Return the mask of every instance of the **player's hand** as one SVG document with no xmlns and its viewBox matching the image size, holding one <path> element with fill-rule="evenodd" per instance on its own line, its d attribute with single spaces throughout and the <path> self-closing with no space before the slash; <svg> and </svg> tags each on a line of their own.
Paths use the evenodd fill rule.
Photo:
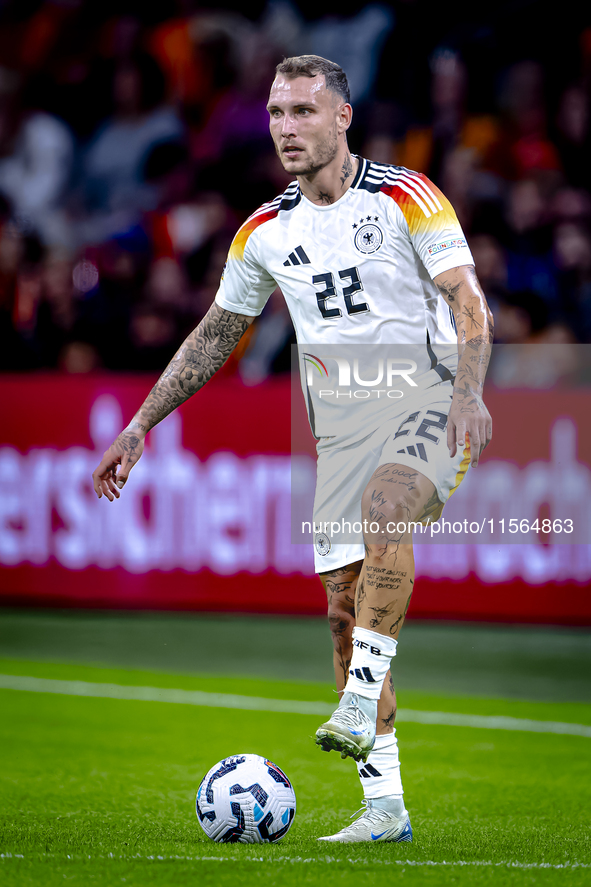
<svg viewBox="0 0 591 887">
<path fill-rule="evenodd" d="M 127 480 L 131 469 L 137 462 L 141 456 L 144 448 L 144 436 L 134 431 L 124 430 L 104 454 L 102 459 L 92 475 L 94 489 L 99 499 L 104 495 L 111 501 L 120 497 L 120 492 Z"/>
<path fill-rule="evenodd" d="M 447 425 L 447 443 L 451 458 L 455 457 L 458 446 L 463 448 L 468 440 L 470 448 L 471 467 L 477 467 L 480 456 L 492 438 L 492 420 L 489 412 L 480 396 L 469 391 L 459 392 L 455 389 Z"/>
</svg>

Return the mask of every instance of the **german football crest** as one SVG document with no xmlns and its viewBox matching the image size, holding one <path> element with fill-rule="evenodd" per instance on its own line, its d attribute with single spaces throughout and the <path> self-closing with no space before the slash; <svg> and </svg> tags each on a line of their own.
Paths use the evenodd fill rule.
<svg viewBox="0 0 591 887">
<path fill-rule="evenodd" d="M 383 242 L 383 233 L 379 225 L 374 221 L 367 222 L 359 226 L 356 231 L 354 237 L 354 244 L 358 251 L 365 255 L 371 254 L 377 252 L 380 248 Z"/>
<path fill-rule="evenodd" d="M 324 532 L 320 532 L 315 534 L 315 546 L 317 551 L 320 556 L 327 556 L 331 549 L 331 543 L 329 537 Z"/>
</svg>

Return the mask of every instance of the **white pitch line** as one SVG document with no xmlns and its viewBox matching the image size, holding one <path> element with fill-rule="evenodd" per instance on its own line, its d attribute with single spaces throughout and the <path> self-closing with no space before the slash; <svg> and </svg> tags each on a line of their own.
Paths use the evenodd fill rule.
<svg viewBox="0 0 591 887">
<path fill-rule="evenodd" d="M 26 676 L 0 675 L 0 689 L 86 697 L 107 698 L 122 700 L 157 702 L 220 708 L 322 716 L 332 713 L 335 704 L 312 701 L 286 700 L 230 694 L 224 694 L 168 688 L 161 688 L 39 678 Z M 397 714 L 397 721 L 430 725 L 467 727 L 494 730 L 502 730 L 569 735 L 591 738 L 591 726 L 573 723 L 531 720 L 500 716 L 487 716 L 405 709 L 400 709 Z"/>
<path fill-rule="evenodd" d="M 591 726 L 565 722 L 530 720 L 532 719 L 521 719 L 505 716 L 486 716 L 459 714 L 444 712 L 407 710 L 403 709 L 397 713 L 397 720 L 411 721 L 417 723 L 481 728 L 496 730 L 502 730 L 560 734 L 581 736 L 591 738 Z"/>
<path fill-rule="evenodd" d="M 358 866 L 386 866 L 391 865 L 415 867 L 486 867 L 542 870 L 540 869 L 561 870 L 584 869 L 591 868 L 591 864 L 574 862 L 558 863 L 528 863 L 519 861 L 445 860 L 438 861 L 428 860 L 398 859 L 347 858 L 326 856 L 312 857 L 288 856 L 267 856 L 237 855 L 230 857 L 222 856 L 146 855 L 137 854 L 123 855 L 116 855 L 112 853 L 100 855 L 82 855 L 47 853 L 31 854 L 36 859 L 43 857 L 61 860 L 76 861 L 120 860 L 125 861 L 186 862 L 197 863 L 201 862 L 260 863 L 273 864 L 277 863 L 306 864 L 344 864 Z M 23 859 L 31 858 L 24 854 L 0 853 L 0 860 Z"/>
<path fill-rule="evenodd" d="M 322 715 L 331 714 L 335 707 L 322 702 L 273 699 L 259 697 L 165 688 L 47 679 L 23 676 L 0 675 L 0 689 L 6 689 L 66 695 L 181 704 L 209 707 L 301 714 Z"/>
</svg>

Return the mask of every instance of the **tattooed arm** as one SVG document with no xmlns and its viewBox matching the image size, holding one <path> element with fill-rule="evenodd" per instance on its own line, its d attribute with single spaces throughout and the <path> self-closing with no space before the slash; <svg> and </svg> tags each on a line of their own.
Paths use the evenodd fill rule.
<svg viewBox="0 0 591 887">
<path fill-rule="evenodd" d="M 254 318 L 234 313 L 224 309 L 214 303 L 196 329 L 187 337 L 130 423 L 105 453 L 101 462 L 93 474 L 94 489 L 99 499 L 103 494 L 111 501 L 120 496 L 119 490 L 126 482 L 130 471 L 142 454 L 146 433 L 201 388 L 225 362 Z"/>
<path fill-rule="evenodd" d="M 486 371 L 490 357 L 494 328 L 492 316 L 472 265 L 455 267 L 435 277 L 434 282 L 454 313 L 458 335 L 459 359 L 447 429 L 447 441 L 451 457 L 455 455 L 458 446 L 463 447 L 468 434 L 471 451 L 471 465 L 477 466 L 480 454 L 492 437 L 492 419 L 482 400 L 482 393 Z"/>
</svg>

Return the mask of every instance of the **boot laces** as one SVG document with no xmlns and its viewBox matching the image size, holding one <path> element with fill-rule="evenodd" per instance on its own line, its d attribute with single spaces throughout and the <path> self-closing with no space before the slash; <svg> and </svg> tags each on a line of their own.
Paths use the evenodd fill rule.
<svg viewBox="0 0 591 887">
<path fill-rule="evenodd" d="M 359 817 L 352 825 L 354 826 L 363 822 L 377 825 L 385 821 L 389 821 L 392 817 L 385 811 L 371 806 L 371 801 L 367 799 L 363 799 L 361 808 L 353 813 L 349 818 Z"/>
<path fill-rule="evenodd" d="M 366 728 L 366 723 L 370 721 L 365 714 L 360 708 L 353 704 L 348 705 L 337 709 L 330 720 L 337 721 L 348 729 L 353 728 L 353 729 L 361 727 Z"/>
</svg>

